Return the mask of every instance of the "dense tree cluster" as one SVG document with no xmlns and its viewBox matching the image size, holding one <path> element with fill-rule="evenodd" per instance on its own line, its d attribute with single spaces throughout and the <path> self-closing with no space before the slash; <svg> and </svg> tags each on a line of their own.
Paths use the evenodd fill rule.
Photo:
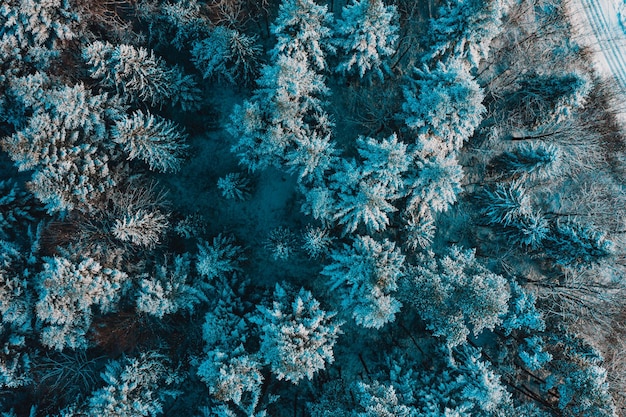
<svg viewBox="0 0 626 417">
<path fill-rule="evenodd" d="M 584 48 L 574 43 L 565 2 L 536 0 L 419 0 L 113 0 L 0 0 L 0 416 L 219 416 L 405 417 L 424 416 L 618 416 L 626 403 L 626 367 L 619 357 L 623 348 L 624 276 L 624 143 L 604 83 L 595 76 Z"/>
</svg>

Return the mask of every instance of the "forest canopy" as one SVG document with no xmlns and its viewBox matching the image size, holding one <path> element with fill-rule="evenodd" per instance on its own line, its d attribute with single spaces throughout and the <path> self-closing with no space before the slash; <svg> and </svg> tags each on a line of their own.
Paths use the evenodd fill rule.
<svg viewBox="0 0 626 417">
<path fill-rule="evenodd" d="M 0 0 L 0 417 L 216 416 L 405 417 L 457 416 L 609 417 L 626 415 L 625 313 L 626 141 L 617 114 L 616 86 L 595 74 L 590 50 L 578 42 L 568 0 L 73 0 Z"/>
</svg>

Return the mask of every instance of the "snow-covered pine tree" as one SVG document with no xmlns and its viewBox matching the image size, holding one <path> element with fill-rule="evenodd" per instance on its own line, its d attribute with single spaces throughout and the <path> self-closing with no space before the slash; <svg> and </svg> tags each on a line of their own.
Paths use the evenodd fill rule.
<svg viewBox="0 0 626 417">
<path fill-rule="evenodd" d="M 228 28 L 224 26 L 217 26 L 210 33 L 208 37 L 193 43 L 192 50 L 192 61 L 197 69 L 201 72 L 204 79 L 216 78 L 233 84 L 241 83 L 246 84 L 252 82 L 258 73 L 259 57 L 262 48 L 256 43 L 256 38 L 242 33 L 235 29 Z"/>
<path fill-rule="evenodd" d="M 481 61 L 487 59 L 492 39 L 500 34 L 502 29 L 502 18 L 507 8 L 507 0 L 451 0 L 442 5 L 438 10 L 438 15 L 430 20 L 428 31 L 428 45 L 431 45 L 428 52 L 423 56 L 423 62 L 441 61 L 446 63 L 452 60 L 461 60 L 466 68 L 473 71 L 477 69 Z"/>
<path fill-rule="evenodd" d="M 556 264 L 569 267 L 580 268 L 587 266 L 600 260 L 615 254 L 616 249 L 615 244 L 612 240 L 608 238 L 606 233 L 591 226 L 582 223 L 573 219 L 569 219 L 564 221 L 557 221 L 553 223 L 552 232 L 548 237 L 543 247 L 547 256 L 555 260 Z"/>
<path fill-rule="evenodd" d="M 463 344 L 470 332 L 476 337 L 485 329 L 493 330 L 502 320 L 508 309 L 508 302 L 510 295 L 506 280 L 501 276 L 493 273 L 479 263 L 475 256 L 475 250 L 465 250 L 457 246 L 452 246 L 444 256 L 438 257 L 431 253 L 423 256 L 416 265 L 409 270 L 407 285 L 403 294 L 409 303 L 413 305 L 434 335 L 443 337 L 447 346 L 451 348 Z"/>
<path fill-rule="evenodd" d="M 280 381 L 284 379 L 297 384 L 304 378 L 312 379 L 315 373 L 324 369 L 326 365 L 334 361 L 333 350 L 334 345 L 340 333 L 341 323 L 334 318 L 336 313 L 322 310 L 318 301 L 314 299 L 311 293 L 303 288 L 296 294 L 292 294 L 277 283 L 274 293 L 274 299 L 272 307 L 258 306 L 258 314 L 250 319 L 259 326 L 261 333 L 260 354 L 266 362 L 270 364 L 272 371 Z"/>
<path fill-rule="evenodd" d="M 131 115 L 117 121 L 112 131 L 112 140 L 121 145 L 129 160 L 140 159 L 147 163 L 150 169 L 160 172 L 176 172 L 180 170 L 187 144 L 183 143 L 187 137 L 175 123 L 149 113 L 144 114 L 140 109 Z"/>
<path fill-rule="evenodd" d="M 16 76 L 28 71 L 24 71 L 31 66 L 38 70 L 43 70 L 49 67 L 51 60 L 59 56 L 62 44 L 77 38 L 76 27 L 79 17 L 74 11 L 69 1 L 65 0 L 5 0 L 0 3 L 0 66 L 3 76 Z"/>
<path fill-rule="evenodd" d="M 330 189 L 336 195 L 333 219 L 344 226 L 344 234 L 355 232 L 360 225 L 364 225 L 369 233 L 385 230 L 390 223 L 389 214 L 398 210 L 391 202 L 401 197 L 400 193 L 388 184 L 372 175 L 366 175 L 363 170 L 364 168 L 355 161 L 342 159 L 331 177 Z"/>
<path fill-rule="evenodd" d="M 246 260 L 241 247 L 235 244 L 235 240 L 234 236 L 220 234 L 214 238 L 210 244 L 204 241 L 198 242 L 198 251 L 196 263 L 196 269 L 198 273 L 206 279 L 206 281 L 211 281 L 218 277 L 223 278 L 228 274 L 241 270 L 240 263 Z"/>
<path fill-rule="evenodd" d="M 333 20 L 332 14 L 327 9 L 326 5 L 320 6 L 313 0 L 283 0 L 279 8 L 278 16 L 271 28 L 272 33 L 277 37 L 277 43 L 272 52 L 275 58 L 280 55 L 289 57 L 295 55 L 302 55 L 308 64 L 318 70 L 326 70 L 325 52 L 334 50 L 330 41 L 332 34 L 330 27 Z"/>
<path fill-rule="evenodd" d="M 115 46 L 107 42 L 96 41 L 83 48 L 82 54 L 92 78 L 99 79 L 103 86 L 112 89 L 130 101 L 144 102 L 154 107 L 161 107 L 165 102 L 179 103 L 183 109 L 193 108 L 199 91 L 192 77 L 183 73 L 181 68 L 168 66 L 161 58 L 145 48 L 122 44 Z"/>
<path fill-rule="evenodd" d="M 420 218 L 422 214 L 426 215 L 444 212 L 457 201 L 457 197 L 462 191 L 462 183 L 464 176 L 463 169 L 459 164 L 454 154 L 444 157 L 434 157 L 417 161 L 417 176 L 407 178 L 405 183 L 408 190 L 409 198 L 407 202 L 407 210 L 410 211 L 415 218 Z"/>
<path fill-rule="evenodd" d="M 41 340 L 44 345 L 60 350 L 67 348 L 85 348 L 87 344 L 86 334 L 92 321 L 93 309 L 97 306 L 102 313 L 114 310 L 127 282 L 127 274 L 118 270 L 104 267 L 92 258 L 84 257 L 76 261 L 63 257 L 44 258 L 43 270 L 35 277 L 36 289 L 38 296 L 36 307 L 37 320 L 41 330 Z"/>
<path fill-rule="evenodd" d="M 396 42 L 398 38 L 399 27 L 397 23 L 398 17 L 396 7 L 392 5 L 386 6 L 382 0 L 354 0 L 342 9 L 341 18 L 334 27 L 335 36 L 333 40 L 339 51 L 341 58 L 335 71 L 343 73 L 357 72 L 361 79 L 368 71 L 373 71 L 383 80 L 383 70 L 390 71 L 384 60 L 396 52 Z"/>
<path fill-rule="evenodd" d="M 165 259 L 163 263 L 156 265 L 154 274 L 142 274 L 136 305 L 138 311 L 160 318 L 168 314 L 173 314 L 180 311 L 193 312 L 198 304 L 208 301 L 205 294 L 207 290 L 200 280 L 193 279 L 191 265 L 191 260 L 188 254 L 174 256 L 173 261 Z"/>
<path fill-rule="evenodd" d="M 484 93 L 482 89 L 469 72 L 463 67 L 459 61 L 451 61 L 446 64 L 439 62 L 434 69 L 415 70 L 407 85 L 403 88 L 405 99 L 402 108 L 404 113 L 406 125 L 419 136 L 420 151 L 427 156 L 434 155 L 445 155 L 461 149 L 463 145 L 472 135 L 481 122 L 486 109 L 483 105 Z"/>
<path fill-rule="evenodd" d="M 168 365 L 168 357 L 154 352 L 148 352 L 132 358 L 126 357 L 110 361 L 101 375 L 105 383 L 105 386 L 93 392 L 90 397 L 85 400 L 85 404 L 80 407 L 83 415 L 107 417 L 132 417 L 143 416 L 156 417 L 162 414 L 165 400 L 177 396 L 178 392 L 168 387 L 177 382 L 178 376 Z"/>
<path fill-rule="evenodd" d="M 352 245 L 345 245 L 341 248 L 332 251 L 329 256 L 332 262 L 324 267 L 321 274 L 327 277 L 331 290 L 337 290 L 344 310 L 353 317 L 358 325 L 368 328 L 382 328 L 386 323 L 395 321 L 395 314 L 399 312 L 402 305 L 392 294 L 398 289 L 399 280 L 404 276 L 404 257 L 394 243 L 388 240 L 379 242 L 368 236 L 355 235 Z"/>
<path fill-rule="evenodd" d="M 561 171 L 563 160 L 563 155 L 559 146 L 555 144 L 538 141 L 528 141 L 522 143 L 511 150 L 504 152 L 493 159 L 490 164 L 498 169 L 503 171 L 507 176 L 520 176 L 531 181 L 547 181 L 555 177 Z"/>
<path fill-rule="evenodd" d="M 115 156 L 110 146 L 108 127 L 121 117 L 125 107 L 114 97 L 109 97 L 105 94 L 94 95 L 81 84 L 73 86 L 62 85 L 46 88 L 45 99 L 38 101 L 27 101 L 27 108 L 32 114 L 14 134 L 1 140 L 2 147 L 9 155 L 19 170 L 33 170 L 32 179 L 27 185 L 38 200 L 45 204 L 49 212 L 64 212 L 74 209 L 85 211 L 92 211 L 104 193 L 116 184 L 110 171 L 110 160 Z M 35 89 L 40 83 L 28 84 Z M 33 99 L 38 96 L 34 94 L 29 96 Z"/>
</svg>

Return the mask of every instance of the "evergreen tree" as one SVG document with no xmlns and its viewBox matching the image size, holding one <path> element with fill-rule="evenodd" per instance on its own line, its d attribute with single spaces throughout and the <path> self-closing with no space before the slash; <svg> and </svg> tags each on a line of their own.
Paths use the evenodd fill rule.
<svg viewBox="0 0 626 417">
<path fill-rule="evenodd" d="M 176 172 L 180 170 L 183 155 L 187 146 L 183 143 L 187 136 L 172 122 L 149 113 L 145 114 L 140 110 L 135 112 L 130 116 L 117 121 L 112 131 L 112 140 L 122 146 L 129 160 L 140 159 L 147 163 L 150 169 L 162 172 Z"/>
<path fill-rule="evenodd" d="M 593 263 L 610 256 L 615 253 L 615 246 L 614 242 L 607 238 L 606 233 L 574 220 L 568 220 L 564 221 L 556 221 L 553 225 L 552 232 L 544 246 L 547 256 L 555 260 L 556 264 L 564 266 L 581 267 Z"/>
<path fill-rule="evenodd" d="M 460 150 L 463 145 L 472 135 L 481 122 L 485 111 L 483 104 L 484 94 L 481 88 L 466 69 L 457 61 L 451 61 L 446 64 L 440 63 L 432 70 L 425 68 L 421 70 L 415 69 L 413 77 L 409 79 L 409 84 L 404 87 L 405 102 L 402 107 L 405 115 L 405 122 L 408 127 L 419 135 L 422 151 L 428 154 L 447 154 Z"/>
<path fill-rule="evenodd" d="M 410 283 L 403 294 L 416 309 L 434 335 L 443 337 L 448 348 L 464 344 L 470 332 L 477 337 L 484 329 L 493 330 L 502 320 L 508 309 L 508 302 L 510 295 L 506 280 L 501 276 L 493 273 L 476 261 L 474 250 L 464 250 L 457 246 L 452 246 L 448 253 L 440 258 L 431 253 L 422 257 L 417 265 L 409 270 Z"/>
<path fill-rule="evenodd" d="M 382 0 L 354 0 L 342 9 L 341 19 L 336 23 L 334 42 L 343 56 L 335 71 L 345 73 L 355 70 L 361 78 L 370 70 L 374 71 L 382 80 L 383 74 L 381 67 L 389 70 L 383 59 L 392 56 L 395 52 L 395 45 L 398 38 L 399 27 L 396 23 L 398 19 L 396 7 L 392 5 L 386 7 Z"/>
<path fill-rule="evenodd" d="M 326 69 L 324 49 L 332 51 L 333 49 L 329 41 L 332 34 L 330 27 L 333 19 L 326 6 L 320 6 L 313 0 L 283 0 L 280 5 L 278 15 L 270 30 L 277 38 L 277 43 L 272 52 L 275 58 L 281 56 L 290 57 L 301 54 L 305 57 L 307 64 L 318 70 Z"/>
<path fill-rule="evenodd" d="M 295 297 L 277 284 L 274 293 L 274 299 L 272 309 L 262 306 L 258 307 L 259 314 L 251 319 L 260 326 L 261 334 L 261 341 L 260 354 L 271 366 L 272 371 L 280 380 L 285 379 L 297 385 L 302 378 L 312 379 L 315 373 L 325 368 L 326 364 L 334 362 L 333 347 L 339 334 L 341 323 L 334 319 L 336 313 L 321 311 L 319 302 L 313 298 L 311 293 L 302 288 Z"/>
<path fill-rule="evenodd" d="M 183 74 L 181 68 L 167 66 L 164 61 L 153 52 L 141 47 L 123 44 L 115 46 L 107 42 L 97 41 L 83 48 L 82 55 L 88 66 L 91 77 L 95 79 L 99 79 L 103 86 L 114 89 L 130 101 L 137 101 L 144 102 L 152 106 L 161 107 L 165 101 L 179 103 L 184 110 L 193 108 L 196 104 L 199 91 L 192 77 Z"/>
<path fill-rule="evenodd" d="M 493 38 L 499 35 L 502 29 L 502 18 L 506 11 L 507 5 L 506 0 L 452 0 L 447 2 L 438 9 L 438 16 L 430 20 L 428 31 L 428 44 L 431 45 L 428 52 L 423 58 L 423 62 L 432 62 L 438 60 L 445 62 L 458 59 L 463 61 L 465 67 L 476 71 L 481 61 L 488 57 L 491 42 Z"/>
<path fill-rule="evenodd" d="M 322 270 L 321 274 L 327 276 L 332 290 L 338 290 L 342 303 L 342 308 L 352 315 L 358 325 L 368 328 L 382 328 L 386 323 L 395 321 L 395 314 L 399 312 L 402 305 L 392 294 L 398 289 L 398 282 L 404 275 L 404 269 L 403 265 L 405 258 L 393 242 L 386 240 L 378 242 L 368 236 L 356 235 L 351 246 L 346 245 L 331 252 L 330 257 L 332 262 Z"/>
<path fill-rule="evenodd" d="M 86 257 L 77 262 L 64 257 L 56 257 L 44 258 L 44 269 L 35 278 L 39 296 L 36 306 L 38 323 L 41 327 L 41 340 L 44 345 L 60 350 L 67 348 L 83 348 L 87 346 L 86 334 L 92 321 L 93 309 L 96 305 L 103 314 L 114 309 L 126 284 L 127 276 L 124 272 L 104 267 L 93 259 Z"/>
<path fill-rule="evenodd" d="M 527 178 L 532 181 L 547 181 L 558 175 L 561 168 L 563 154 L 557 145 L 543 142 L 534 142 L 525 142 L 510 151 L 505 152 L 495 158 L 492 162 L 494 166 L 500 169 L 510 176 L 515 176 L 519 175 Z"/>
<path fill-rule="evenodd" d="M 32 114 L 16 133 L 1 140 L 2 147 L 7 151 L 20 171 L 33 170 L 32 179 L 28 186 L 38 200 L 45 204 L 48 212 L 64 212 L 74 209 L 85 211 L 92 211 L 104 193 L 116 184 L 110 170 L 110 160 L 116 156 L 110 146 L 108 126 L 120 118 L 123 107 L 116 98 L 105 95 L 93 95 L 81 84 L 74 86 L 62 86 L 48 87 L 44 100 L 35 101 L 36 95 L 31 96 L 33 101 L 28 100 L 28 109 Z M 46 88 L 46 86 L 38 83 L 32 83 L 31 88 Z"/>
<path fill-rule="evenodd" d="M 256 38 L 243 34 L 236 30 L 222 26 L 218 26 L 212 30 L 207 38 L 194 42 L 191 50 L 193 63 L 202 74 L 204 79 L 218 78 L 232 84 L 241 83 L 248 84 L 255 78 L 258 71 L 259 59 L 261 48 L 256 42 Z"/>
</svg>

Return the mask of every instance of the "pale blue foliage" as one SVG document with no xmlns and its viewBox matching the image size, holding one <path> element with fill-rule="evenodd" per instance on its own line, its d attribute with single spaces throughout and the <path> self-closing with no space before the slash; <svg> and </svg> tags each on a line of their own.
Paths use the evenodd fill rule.
<svg viewBox="0 0 626 417">
<path fill-rule="evenodd" d="M 208 352 L 206 357 L 197 370 L 199 377 L 208 385 L 210 395 L 220 401 L 233 403 L 248 415 L 256 408 L 261 395 L 261 385 L 263 381 L 263 376 L 261 372 L 261 363 L 252 355 L 245 354 L 244 346 L 240 345 L 233 350 L 225 352 L 215 349 Z"/>
<path fill-rule="evenodd" d="M 32 208 L 32 199 L 30 194 L 19 185 L 17 181 L 9 180 L 0 180 L 0 239 L 7 239 L 10 235 L 15 237 L 15 228 L 22 226 L 34 221 L 35 219 L 30 212 Z"/>
<path fill-rule="evenodd" d="M 224 176 L 219 178 L 217 182 L 217 187 L 220 191 L 223 197 L 227 199 L 233 199 L 243 201 L 250 197 L 250 180 L 241 173 L 236 172 L 234 173 L 229 173 Z"/>
<path fill-rule="evenodd" d="M 359 137 L 357 140 L 357 149 L 360 156 L 363 160 L 363 174 L 371 177 L 386 185 L 389 189 L 400 191 L 403 187 L 403 174 L 408 171 L 413 161 L 413 156 L 407 152 L 407 144 L 399 141 L 396 134 L 392 134 L 390 137 L 379 140 L 368 137 Z"/>
<path fill-rule="evenodd" d="M 330 236 L 328 229 L 317 227 L 313 227 L 312 225 L 308 225 L 302 236 L 302 242 L 303 240 L 302 248 L 306 251 L 310 258 L 318 258 L 326 255 L 335 237 Z"/>
<path fill-rule="evenodd" d="M 517 81 L 516 90 L 512 92 L 507 99 L 513 106 L 518 108 L 522 115 L 524 124 L 536 128 L 542 125 L 560 123 L 571 118 L 576 111 L 584 106 L 592 89 L 593 82 L 590 76 L 580 71 L 547 73 L 538 73 L 534 71 L 530 71 Z"/>
<path fill-rule="evenodd" d="M 341 323 L 334 318 L 336 313 L 322 310 L 318 301 L 314 299 L 311 293 L 303 288 L 296 294 L 292 294 L 277 283 L 274 293 L 274 299 L 272 307 L 258 306 L 258 314 L 251 319 L 259 326 L 261 333 L 261 341 L 260 354 L 271 367 L 272 371 L 280 381 L 284 379 L 297 385 L 304 378 L 312 379 L 315 373 L 324 369 L 326 365 L 334 361 L 333 348 L 340 332 Z"/>
<path fill-rule="evenodd" d="M 51 59 L 58 57 L 62 44 L 76 38 L 75 26 L 78 21 L 78 15 L 73 12 L 69 0 L 5 0 L 0 5 L 0 62 L 12 68 L 0 76 L 0 80 L 11 73 L 15 74 L 21 72 L 22 66 L 26 63 L 33 65 L 36 69 L 46 69 L 50 64 Z"/>
<path fill-rule="evenodd" d="M 163 413 L 163 403 L 166 398 L 176 396 L 177 392 L 166 387 L 176 382 L 177 375 L 166 364 L 167 357 L 156 353 L 148 352 L 134 358 L 126 358 L 110 361 L 101 375 L 105 382 L 105 386 L 93 392 L 87 400 L 86 410 L 89 416 L 108 417 L 131 417 L 144 416 L 155 417 Z"/>
<path fill-rule="evenodd" d="M 502 17 L 506 12 L 507 0 L 448 0 L 438 9 L 438 16 L 430 20 L 428 31 L 428 44 L 432 45 L 427 54 L 423 57 L 423 61 L 430 62 L 437 60 L 447 61 L 459 59 L 464 61 L 464 65 L 473 70 L 477 69 L 481 61 L 487 59 L 492 39 L 500 34 L 502 30 Z"/>
<path fill-rule="evenodd" d="M 386 183 L 372 175 L 366 175 L 362 166 L 355 161 L 342 159 L 336 168 L 336 172 L 331 177 L 330 189 L 336 193 L 336 204 L 334 210 L 333 219 L 344 226 L 344 234 L 355 232 L 362 223 L 370 233 L 385 230 L 390 223 L 389 214 L 398 210 L 390 203 L 402 196 Z"/>
<path fill-rule="evenodd" d="M 217 400 L 225 402 L 231 402 L 247 415 L 252 415 L 257 405 L 261 395 L 261 385 L 264 379 L 261 372 L 262 364 L 256 354 L 250 354 L 244 349 L 244 344 L 250 334 L 250 330 L 242 312 L 237 310 L 244 308 L 243 302 L 233 291 L 230 283 L 222 279 L 214 288 L 218 292 L 213 299 L 214 305 L 209 310 L 205 317 L 203 328 L 203 338 L 205 342 L 205 354 L 198 365 L 197 374 L 208 387 L 210 395 Z"/>
<path fill-rule="evenodd" d="M 357 324 L 367 328 L 382 328 L 386 323 L 395 321 L 395 314 L 399 312 L 402 304 L 391 295 L 398 289 L 398 282 L 404 275 L 404 257 L 394 243 L 388 240 L 378 242 L 368 236 L 355 235 L 352 245 L 344 245 L 342 249 L 333 250 L 329 256 L 333 261 L 320 272 L 329 279 L 329 284 L 332 290 L 337 290 L 342 300 L 342 307 L 353 316 Z"/>
<path fill-rule="evenodd" d="M 518 223 L 519 219 L 529 217 L 532 213 L 532 209 L 529 195 L 526 194 L 526 190 L 519 180 L 514 182 L 501 182 L 497 183 L 494 189 L 486 189 L 481 197 L 483 206 L 481 213 L 486 219 L 488 223 L 493 225 L 508 226 Z"/>
<path fill-rule="evenodd" d="M 204 79 L 218 78 L 233 84 L 251 82 L 257 73 L 261 48 L 256 42 L 256 37 L 247 35 L 233 29 L 222 26 L 218 26 L 212 30 L 207 38 L 194 42 L 191 50 L 193 63 L 202 74 Z"/>
<path fill-rule="evenodd" d="M 534 371 L 542 368 L 552 360 L 552 355 L 548 352 L 544 351 L 544 340 L 539 336 L 526 337 L 519 349 L 518 356 L 529 370 Z"/>
<path fill-rule="evenodd" d="M 551 179 L 557 175 L 562 167 L 562 160 L 563 156 L 560 147 L 555 144 L 538 141 L 526 141 L 510 151 L 505 152 L 494 159 L 495 164 L 504 171 L 507 175 L 520 175 L 532 181 L 546 181 Z"/>
<path fill-rule="evenodd" d="M 410 207 L 415 207 L 426 206 L 431 213 L 445 212 L 452 205 L 457 201 L 458 194 L 462 192 L 462 182 L 464 178 L 463 168 L 458 162 L 454 155 L 449 155 L 444 158 L 432 158 L 417 161 L 418 172 L 417 177 L 407 179 L 407 186 L 410 190 L 410 197 L 407 204 Z"/>
<path fill-rule="evenodd" d="M 361 382 L 357 382 L 355 391 L 357 402 L 366 411 L 353 413 L 355 417 L 419 417 L 418 411 L 412 407 L 401 404 L 393 386 L 386 386 L 379 383 L 368 384 Z"/>
<path fill-rule="evenodd" d="M 283 0 L 279 8 L 278 16 L 271 28 L 272 33 L 277 37 L 277 43 L 272 52 L 274 58 L 281 56 L 290 57 L 296 55 L 303 55 L 307 63 L 319 70 L 326 70 L 325 51 L 334 51 L 330 42 L 332 33 L 330 27 L 333 20 L 332 14 L 328 12 L 326 5 L 320 6 L 313 0 Z"/>
<path fill-rule="evenodd" d="M 342 9 L 341 18 L 336 24 L 334 42 L 343 56 L 336 70 L 342 73 L 353 72 L 353 66 L 361 78 L 369 71 L 374 71 L 382 80 L 383 76 L 382 68 L 389 69 L 384 60 L 394 54 L 398 37 L 399 28 L 397 24 L 398 16 L 396 7 L 392 5 L 386 6 L 382 0 L 354 0 Z"/>
<path fill-rule="evenodd" d="M 162 118 L 140 110 L 117 121 L 112 131 L 112 140 L 121 145 L 129 160 L 140 159 L 149 165 L 151 170 L 162 172 L 176 172 L 180 170 L 187 145 L 184 142 L 187 136 L 174 122 Z"/>
<path fill-rule="evenodd" d="M 300 55 L 293 57 L 279 54 L 274 64 L 263 68 L 261 78 L 257 81 L 258 87 L 251 101 L 245 101 L 242 106 L 236 105 L 231 115 L 228 130 L 239 141 L 230 149 L 240 157 L 240 163 L 252 171 L 266 168 L 270 166 L 280 167 L 289 160 L 298 167 L 302 167 L 301 176 L 311 174 L 320 163 L 322 171 L 328 163 L 324 160 L 333 154 L 328 137 L 324 132 L 329 126 L 326 116 L 322 109 L 320 98 L 327 94 L 328 90 L 323 81 L 323 77 L 312 70 L 304 57 Z M 313 149 L 318 153 L 306 159 L 303 153 Z"/>
<path fill-rule="evenodd" d="M 289 172 L 294 172 L 298 174 L 298 178 L 300 182 L 304 181 L 316 183 L 322 182 L 326 174 L 335 164 L 337 159 L 335 146 L 329 133 L 323 135 L 314 130 L 310 135 L 299 136 L 294 138 L 295 149 L 286 153 L 287 164 L 289 167 Z"/>
<path fill-rule="evenodd" d="M 603 258 L 610 257 L 616 253 L 616 246 L 614 242 L 608 238 L 605 232 L 598 230 L 592 226 L 586 225 L 574 220 L 556 221 L 553 228 L 553 232 L 549 237 L 545 245 L 545 252 L 547 256 L 555 260 L 558 265 L 577 267 L 582 267 L 599 261 Z"/>
<path fill-rule="evenodd" d="M 27 351 L 26 336 L 32 333 L 32 297 L 27 284 L 28 271 L 25 265 L 25 257 L 20 254 L 20 247 L 10 242 L 0 240 L 0 387 L 7 388 L 15 388 L 28 385 L 32 382 L 30 355 Z"/>
<path fill-rule="evenodd" d="M 91 211 L 95 203 L 101 195 L 116 184 L 109 170 L 112 153 L 108 139 L 108 126 L 120 118 L 123 107 L 115 97 L 111 98 L 106 95 L 93 95 L 81 84 L 74 86 L 60 86 L 47 89 L 44 101 L 36 101 L 37 94 L 27 99 L 33 114 L 17 132 L 1 141 L 3 147 L 9 154 L 20 171 L 27 170 L 34 170 L 31 181 L 28 186 L 38 200 L 45 204 L 49 212 L 61 212 L 77 209 L 84 211 Z M 34 88 L 40 83 L 28 84 Z"/>
<path fill-rule="evenodd" d="M 41 340 L 44 345 L 60 350 L 67 348 L 83 348 L 87 346 L 86 333 L 91 323 L 93 308 L 97 306 L 101 312 L 105 313 L 114 310 L 126 283 L 127 276 L 124 272 L 104 267 L 94 259 L 86 257 L 76 261 L 57 256 L 49 258 L 44 258 L 43 270 L 35 277 L 38 295 L 36 310 L 38 322 L 41 327 Z"/>
<path fill-rule="evenodd" d="M 558 405 L 564 416 L 569 417 L 585 416 L 594 417 L 616 417 L 618 415 L 609 390 L 609 383 L 606 370 L 600 366 L 594 365 L 588 365 L 572 371 L 565 375 L 563 381 L 558 387 L 559 397 L 559 401 Z"/>
<path fill-rule="evenodd" d="M 535 303 L 536 299 L 535 295 L 531 292 L 527 291 L 513 280 L 509 283 L 511 295 L 509 310 L 501 325 L 506 336 L 510 335 L 515 330 L 522 330 L 531 333 L 545 330 L 545 324 L 541 312 L 537 310 Z"/>
<path fill-rule="evenodd" d="M 480 350 L 465 346 L 459 351 L 459 364 L 457 370 L 459 374 L 456 378 L 455 383 L 461 391 L 462 398 L 466 403 L 468 409 L 473 408 L 478 413 L 497 414 L 497 411 L 505 405 L 511 402 L 511 396 L 507 391 L 500 381 L 500 376 L 490 369 L 487 363 L 481 360 Z"/>
<path fill-rule="evenodd" d="M 404 87 L 405 102 L 402 107 L 405 117 L 405 123 L 413 131 L 418 133 L 422 150 L 425 154 L 444 155 L 460 150 L 464 143 L 473 135 L 475 130 L 480 124 L 486 110 L 482 103 L 484 98 L 484 92 L 468 71 L 457 61 L 453 61 L 446 64 L 440 63 L 432 70 L 425 68 L 421 70 L 415 69 L 413 77 L 409 79 L 409 84 Z"/>
<path fill-rule="evenodd" d="M 128 207 L 126 212 L 121 218 L 117 218 L 111 228 L 111 232 L 113 236 L 123 242 L 127 242 L 140 247 L 149 248 L 154 248 L 161 240 L 169 225 L 167 216 L 158 210 L 150 211 L 142 209 L 132 212 L 133 207 Z"/>
<path fill-rule="evenodd" d="M 476 337 L 485 329 L 492 330 L 501 323 L 507 312 L 510 293 L 506 280 L 501 276 L 493 273 L 479 263 L 475 256 L 475 250 L 467 250 L 453 245 L 444 256 L 438 257 L 431 253 L 422 257 L 417 265 L 410 269 L 411 284 L 405 295 L 417 310 L 435 336 L 443 337 L 448 348 L 464 344 L 470 332 Z"/>
<path fill-rule="evenodd" d="M 192 77 L 183 74 L 182 69 L 178 67 L 170 67 L 152 51 L 144 48 L 123 44 L 115 46 L 107 42 L 96 41 L 83 48 L 82 54 L 92 78 L 99 79 L 102 85 L 108 88 L 113 88 L 121 95 L 131 101 L 138 101 L 160 107 L 166 102 L 179 103 L 184 110 L 192 109 L 197 105 L 199 91 Z"/>
<path fill-rule="evenodd" d="M 235 237 L 220 234 L 213 239 L 212 244 L 202 241 L 198 243 L 198 251 L 196 263 L 196 271 L 207 280 L 210 281 L 218 277 L 224 278 L 228 274 L 241 270 L 240 263 L 246 260 L 241 247 L 235 244 Z"/>
<path fill-rule="evenodd" d="M 171 266 L 166 258 L 165 263 L 157 265 L 155 273 L 150 275 L 145 274 L 141 281 L 138 296 L 136 302 L 137 310 L 159 318 L 182 311 L 193 312 L 198 304 L 207 301 L 205 290 L 200 282 L 194 279 L 191 273 L 191 260 L 188 254 L 174 256 Z"/>
</svg>

